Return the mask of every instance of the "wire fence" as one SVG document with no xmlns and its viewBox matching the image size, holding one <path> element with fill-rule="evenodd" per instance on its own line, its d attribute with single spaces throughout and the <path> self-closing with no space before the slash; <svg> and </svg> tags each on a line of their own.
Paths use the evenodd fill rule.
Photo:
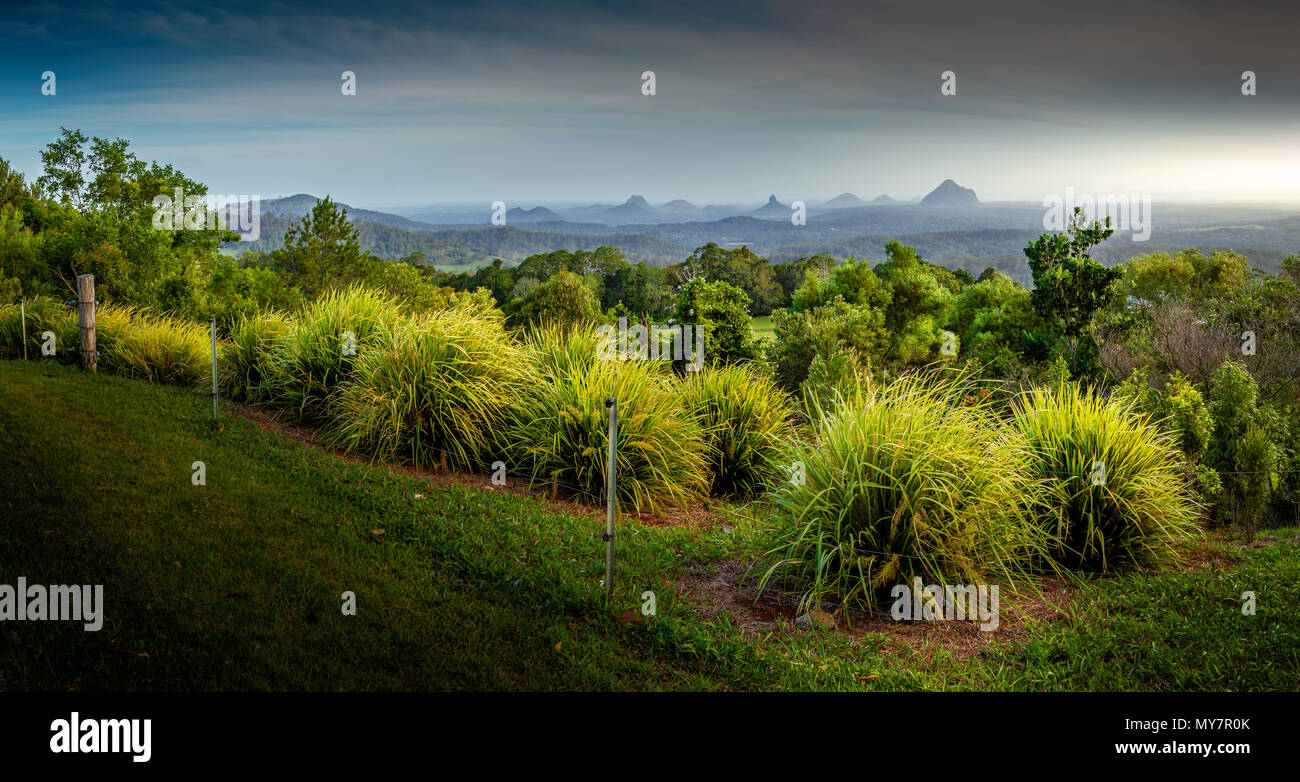
<svg viewBox="0 0 1300 782">
<path fill-rule="evenodd" d="M 95 545 L 104 563 L 110 566 L 127 589 L 142 617 L 148 613 L 143 600 L 117 564 L 113 562 L 81 516 L 51 481 L 25 444 L 14 436 L 7 423 L 0 417 L 7 436 L 15 441 L 48 489 L 57 493 L 59 500 Z M 553 498 L 561 488 L 570 495 L 596 503 L 605 502 L 608 496 L 546 476 L 510 468 L 500 459 L 502 467 L 489 471 L 493 478 L 504 475 L 526 482 L 528 488 L 550 487 Z M 876 439 L 849 451 L 825 442 L 793 441 L 787 453 L 815 453 L 829 449 L 846 458 L 846 470 L 849 457 L 861 457 L 863 449 L 898 451 L 914 447 L 904 441 L 884 435 L 876 435 Z M 926 556 L 853 547 L 853 552 L 856 556 L 915 561 L 928 564 L 943 563 L 969 571 L 975 562 L 939 556 Z M 1114 572 L 1066 569 L 1057 567 L 1019 567 L 1016 571 L 1028 575 L 1083 579 L 1114 576 Z M 806 607 L 806 597 L 766 587 L 755 592 L 755 600 L 768 599 L 780 605 Z M 1105 479 L 1097 483 L 1093 472 L 1046 470 L 1034 465 L 1030 470 L 1033 474 L 1091 481 L 1096 485 L 1105 485 Z M 212 396 L 214 419 L 218 413 L 218 398 L 216 336 L 217 325 L 214 319 L 212 324 L 213 352 L 213 387 L 210 393 L 195 391 L 197 395 Z M 1219 476 L 1291 475 L 1300 473 L 1300 469 L 1276 469 L 1272 470 L 1215 470 Z M 894 619 L 893 615 L 859 607 L 851 608 L 854 613 Z M 445 457 L 460 458 L 462 454 L 455 454 L 437 445 L 422 446 Z M 38 571 L 43 573 L 30 544 L 24 549 L 31 553 Z M 181 652 L 186 664 L 193 670 L 193 662 Z M 889 471 L 873 466 L 878 474 L 887 475 Z M 960 464 L 953 462 L 954 471 L 960 470 Z M 77 353 L 77 349 L 65 348 L 68 353 Z"/>
</svg>

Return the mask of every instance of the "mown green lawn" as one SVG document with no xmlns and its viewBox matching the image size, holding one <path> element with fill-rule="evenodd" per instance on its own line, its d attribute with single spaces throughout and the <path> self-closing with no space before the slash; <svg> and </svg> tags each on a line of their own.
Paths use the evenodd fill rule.
<svg viewBox="0 0 1300 782">
<path fill-rule="evenodd" d="M 0 690 L 86 690 L 623 689 L 972 689 L 1295 690 L 1300 683 L 1300 532 L 1281 529 L 1257 549 L 1219 538 L 1197 553 L 1216 564 L 1164 575 L 1139 575 L 1080 584 L 1070 617 L 1036 627 L 1025 641 L 994 644 L 978 656 L 888 651 L 882 633 L 854 639 L 837 632 L 779 628 L 762 637 L 745 636 L 725 614 L 712 621 L 674 587 L 684 573 L 750 557 L 762 547 L 743 513 L 731 524 L 692 528 L 622 523 L 615 605 L 604 602 L 602 522 L 520 494 L 421 477 L 338 457 L 228 413 L 214 425 L 209 398 L 197 393 L 36 362 L 0 361 L 0 583 L 104 584 L 108 614 L 102 632 L 87 633 L 77 623 L 6 622 L 0 628 Z M 658 616 L 647 622 L 619 622 L 647 589 L 656 592 Z M 1241 593 L 1256 592 L 1257 614 L 1242 616 Z M 193 486 L 191 463 L 205 462 L 207 485 Z M 357 615 L 341 614 L 344 591 L 356 593 Z"/>
<path fill-rule="evenodd" d="M 756 337 L 765 340 L 775 340 L 775 328 L 772 322 L 771 316 L 758 316 L 751 318 L 751 327 Z"/>
</svg>

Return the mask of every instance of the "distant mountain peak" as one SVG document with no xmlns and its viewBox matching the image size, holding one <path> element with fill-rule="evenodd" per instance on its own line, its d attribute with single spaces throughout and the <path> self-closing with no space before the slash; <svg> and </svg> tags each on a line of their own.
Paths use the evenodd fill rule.
<svg viewBox="0 0 1300 782">
<path fill-rule="evenodd" d="M 860 206 L 866 203 L 856 195 L 849 192 L 845 192 L 828 201 L 825 205 L 831 207 L 845 207 Z"/>
<path fill-rule="evenodd" d="M 651 214 L 655 211 L 641 195 L 632 195 L 622 204 L 604 210 L 606 214 L 619 215 L 638 215 L 642 213 Z"/>
<path fill-rule="evenodd" d="M 787 217 L 790 212 L 790 207 L 778 201 L 774 194 L 769 196 L 768 202 L 749 214 L 761 217 Z"/>
<path fill-rule="evenodd" d="M 922 205 L 931 206 L 959 206 L 978 205 L 980 202 L 973 190 L 959 185 L 951 179 L 946 179 L 921 200 Z"/>
<path fill-rule="evenodd" d="M 506 214 L 507 222 L 528 222 L 561 221 L 562 219 L 558 214 L 547 208 L 542 206 L 538 206 L 529 210 L 525 210 L 519 207 L 515 207 L 508 210 Z"/>
</svg>

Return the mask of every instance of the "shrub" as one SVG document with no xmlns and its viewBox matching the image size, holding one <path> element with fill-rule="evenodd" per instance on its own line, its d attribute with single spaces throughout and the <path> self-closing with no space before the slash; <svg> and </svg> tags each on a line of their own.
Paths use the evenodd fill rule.
<svg viewBox="0 0 1300 782">
<path fill-rule="evenodd" d="M 792 443 L 782 461 L 792 474 L 773 494 L 771 563 L 759 583 L 762 589 L 775 577 L 803 588 L 803 604 L 816 604 L 828 597 L 872 608 L 888 586 L 920 577 L 928 584 L 985 583 L 986 577 L 1015 581 L 1017 568 L 1042 553 L 1021 501 L 1023 455 L 1011 439 L 999 436 L 986 402 L 968 403 L 968 380 L 908 375 L 884 387 L 858 388 L 835 405 L 818 408 L 813 441 Z"/>
<path fill-rule="evenodd" d="M 1112 400 L 1139 414 L 1149 416 L 1157 427 L 1173 436 L 1184 457 L 1186 471 L 1203 499 L 1210 500 L 1221 494 L 1222 485 L 1218 472 L 1201 461 L 1213 435 L 1214 421 L 1200 392 L 1186 377 L 1176 371 L 1170 376 L 1163 390 L 1149 386 L 1146 369 L 1137 369 L 1111 395 Z"/>
<path fill-rule="evenodd" d="M 208 326 L 166 316 L 156 315 L 141 311 L 108 309 L 110 314 L 105 334 L 109 338 L 100 348 L 100 363 L 107 371 L 152 382 L 194 387 L 211 377 L 211 344 Z"/>
<path fill-rule="evenodd" d="M 789 399 L 768 376 L 740 366 L 719 368 L 705 368 L 682 381 L 681 389 L 687 406 L 700 421 L 711 454 L 708 463 L 709 482 L 713 494 L 750 497 L 760 493 L 777 478 L 779 471 L 776 456 L 789 432 L 793 410 Z"/>
<path fill-rule="evenodd" d="M 418 318 L 397 327 L 389 344 L 372 346 L 358 357 L 349 379 L 341 384 L 331 408 L 332 423 L 326 439 L 351 451 L 358 450 L 386 460 L 408 459 L 420 466 L 435 464 L 460 469 L 475 469 L 498 441 L 510 411 L 518 405 L 520 395 L 534 378 L 525 351 L 503 332 L 498 322 L 481 319 L 463 311 L 452 309 Z"/>
<path fill-rule="evenodd" d="M 282 340 L 276 341 L 267 361 L 268 377 L 274 401 L 288 408 L 304 420 L 322 422 L 328 418 L 327 400 L 337 386 L 347 379 L 358 356 L 389 343 L 391 330 L 403 318 L 396 303 L 384 294 L 364 287 L 355 286 L 342 290 L 329 291 L 306 308 L 292 321 Z M 344 342 L 345 332 L 350 332 L 355 342 L 354 346 Z"/>
<path fill-rule="evenodd" d="M 1270 406 L 1260 404 L 1258 385 L 1245 366 L 1238 361 L 1226 360 L 1216 369 L 1210 379 L 1210 411 L 1215 426 L 1207 451 L 1207 462 L 1222 474 L 1226 498 L 1233 508 L 1221 508 L 1225 517 L 1237 519 L 1252 529 L 1260 522 L 1272 491 L 1274 471 L 1278 470 L 1284 454 L 1274 441 L 1274 436 L 1285 431 L 1280 418 Z"/>
<path fill-rule="evenodd" d="M 48 297 L 35 297 L 26 301 L 26 320 L 27 350 L 29 359 L 47 358 L 63 363 L 74 364 L 79 362 L 80 341 L 76 310 L 61 302 Z M 10 359 L 23 357 L 22 320 L 22 307 L 16 303 L 0 308 L 0 355 Z M 56 353 L 52 358 L 43 356 L 41 350 L 43 342 L 42 333 L 48 330 L 54 332 Z"/>
<path fill-rule="evenodd" d="M 222 347 L 220 368 L 222 387 L 231 398 L 257 403 L 267 401 L 272 395 L 271 377 L 268 363 L 276 347 L 284 338 L 292 322 L 282 313 L 273 310 L 239 314 L 236 318 L 230 332 L 230 341 Z"/>
<path fill-rule="evenodd" d="M 606 398 L 617 397 L 619 413 L 617 490 L 619 501 L 637 510 L 681 504 L 704 495 L 709 486 L 705 475 L 699 468 L 709 457 L 699 422 L 683 406 L 670 377 L 657 364 L 667 362 L 598 360 L 584 367 L 578 364 L 554 368 L 546 379 L 529 392 L 508 437 L 514 460 L 536 481 L 566 486 L 591 499 L 604 497 L 608 438 Z"/>
<path fill-rule="evenodd" d="M 778 382 L 789 391 L 796 393 L 809 375 L 811 365 L 819 355 L 825 362 L 838 354 L 850 356 L 857 371 L 863 374 L 882 366 L 891 338 L 884 324 L 884 310 L 868 306 L 856 307 L 840 298 L 810 311 L 778 310 L 772 316 L 775 332 L 775 341 L 769 352 L 769 357 L 774 363 Z"/>
<path fill-rule="evenodd" d="M 708 282 L 702 278 L 695 278 L 686 283 L 679 294 L 676 310 L 676 321 L 681 324 L 692 324 L 705 331 L 705 356 L 698 359 L 710 363 L 742 363 L 757 360 L 762 344 L 754 337 L 749 310 L 750 298 L 744 291 L 723 281 Z"/>
<path fill-rule="evenodd" d="M 592 324 L 578 325 L 551 321 L 533 326 L 525 335 L 525 343 L 532 362 L 543 376 L 552 380 L 565 376 L 571 372 L 584 372 L 593 366 L 597 360 L 601 340 Z"/>
<path fill-rule="evenodd" d="M 511 307 L 517 311 L 519 321 L 526 324 L 536 324 L 542 322 L 557 322 L 565 325 L 576 326 L 596 321 L 600 315 L 599 302 L 595 294 L 579 275 L 567 270 L 560 270 L 548 278 L 521 299 L 511 302 Z"/>
<path fill-rule="evenodd" d="M 1197 518 L 1199 509 L 1183 472 L 1181 455 L 1171 434 L 1159 432 L 1147 417 L 1132 415 L 1121 405 L 1110 404 L 1091 391 L 1064 382 L 1052 390 L 1035 390 L 1023 395 L 1017 405 L 1014 422 L 1030 454 L 1029 473 L 1040 493 L 1040 501 L 1033 506 L 1053 560 L 1067 567 L 1101 571 L 1156 564 L 1174 556 L 1177 543 L 1198 535 Z"/>
</svg>

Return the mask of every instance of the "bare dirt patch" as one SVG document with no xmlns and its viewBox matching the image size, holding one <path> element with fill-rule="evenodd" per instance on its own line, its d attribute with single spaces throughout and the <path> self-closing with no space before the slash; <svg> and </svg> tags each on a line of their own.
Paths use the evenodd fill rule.
<svg viewBox="0 0 1300 782">
<path fill-rule="evenodd" d="M 676 580 L 678 590 L 696 605 L 695 612 L 707 621 L 725 613 L 746 636 L 756 640 L 770 634 L 836 633 L 860 643 L 877 647 L 885 654 L 931 659 L 939 649 L 965 660 L 993 645 L 1024 641 L 1036 624 L 1063 620 L 1077 588 L 1065 580 L 1053 579 L 1041 581 L 1041 595 L 1000 591 L 1000 621 L 997 630 L 981 631 L 977 622 L 951 621 L 912 622 L 892 620 L 887 611 L 875 613 L 844 609 L 801 619 L 796 597 L 767 590 L 760 596 L 755 588 L 756 576 L 745 578 L 746 564 L 732 560 L 708 571 L 694 571 Z"/>
</svg>

